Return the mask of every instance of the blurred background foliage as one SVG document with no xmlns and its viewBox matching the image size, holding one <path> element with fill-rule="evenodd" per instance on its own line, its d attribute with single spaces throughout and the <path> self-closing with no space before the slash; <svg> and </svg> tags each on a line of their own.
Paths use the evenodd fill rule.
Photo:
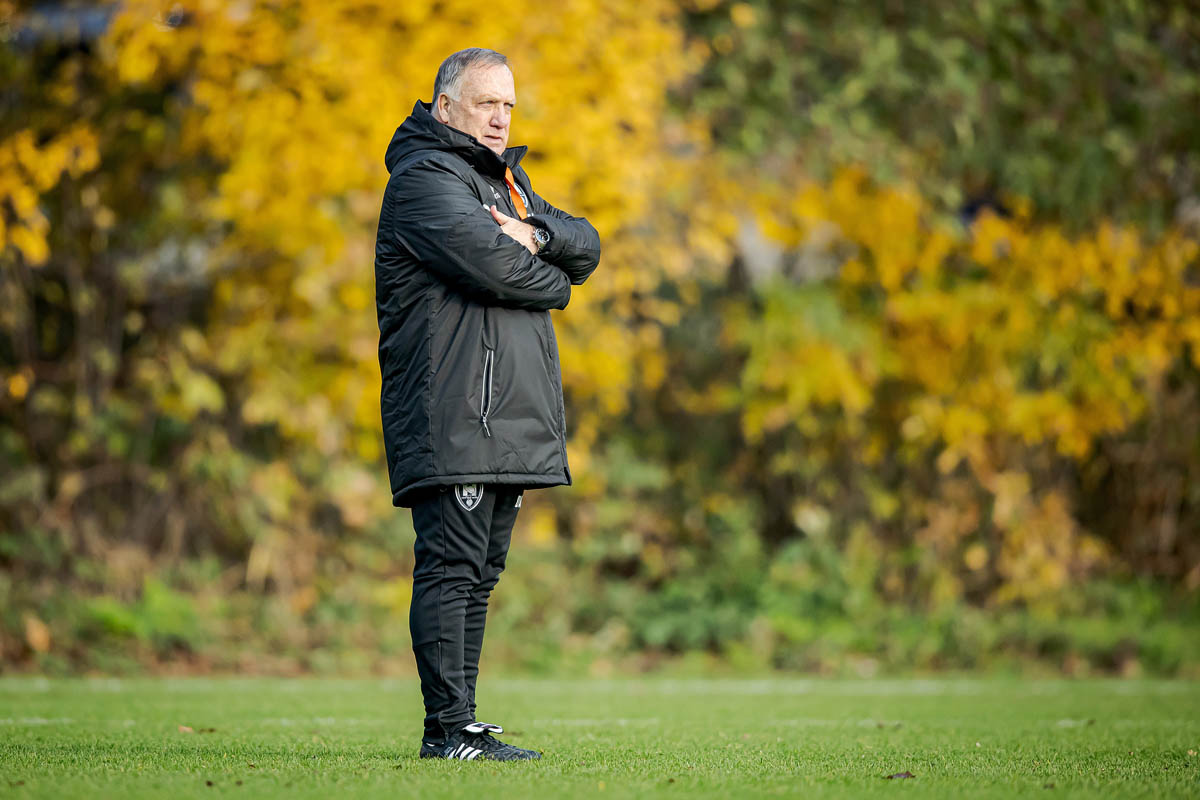
<svg viewBox="0 0 1200 800">
<path fill-rule="evenodd" d="M 1014 194 L 1031 202 L 1037 214 L 1075 229 L 1090 229 L 1101 217 L 1136 222 L 1156 230 L 1178 210 L 1182 198 L 1193 200 L 1184 211 L 1197 212 L 1194 200 L 1200 184 L 1200 17 L 1189 3 L 1134 0 L 1087 2 L 1080 0 L 981 0 L 908 3 L 885 0 L 785 0 L 729 3 L 698 0 L 688 7 L 687 24 L 705 43 L 712 56 L 690 82 L 689 98 L 707 117 L 719 143 L 758 164 L 799 162 L 810 175 L 823 178 L 845 163 L 862 165 L 880 180 L 915 179 L 930 201 L 945 209 L 972 208 Z"/>
<path fill-rule="evenodd" d="M 481 43 L 509 54 L 520 97 L 512 141 L 533 146 L 526 163 L 544 197 L 595 222 L 606 242 L 602 267 L 557 318 L 568 403 L 574 487 L 530 494 L 489 624 L 489 667 L 599 673 L 628 669 L 852 671 L 979 668 L 1200 675 L 1200 26 L 1180 3 L 1018 0 L 951 2 L 564 2 L 554 11 L 520 0 L 487 17 L 465 0 L 30 4 L 0 1 L 0 668 L 64 672 L 97 670 L 412 671 L 407 632 L 412 533 L 408 512 L 391 508 L 380 436 L 372 260 L 386 143 L 449 52 Z"/>
</svg>

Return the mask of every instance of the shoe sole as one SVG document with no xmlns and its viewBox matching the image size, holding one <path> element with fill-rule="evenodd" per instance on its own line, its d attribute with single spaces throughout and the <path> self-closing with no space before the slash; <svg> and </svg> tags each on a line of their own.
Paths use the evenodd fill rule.
<svg viewBox="0 0 1200 800">
<path fill-rule="evenodd" d="M 499 762 L 529 760 L 540 760 L 543 756 L 535 751 L 526 751 L 529 755 L 520 755 L 504 759 L 496 758 L 489 754 L 481 753 L 475 758 L 469 760 L 482 761 L 494 761 Z M 459 759 L 436 753 L 421 751 L 418 758 L 425 759 L 462 760 L 468 759 Z"/>
</svg>

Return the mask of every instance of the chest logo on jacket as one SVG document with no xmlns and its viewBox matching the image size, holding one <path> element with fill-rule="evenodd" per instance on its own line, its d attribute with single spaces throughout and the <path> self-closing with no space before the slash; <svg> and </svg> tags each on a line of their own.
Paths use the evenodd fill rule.
<svg viewBox="0 0 1200 800">
<path fill-rule="evenodd" d="M 483 484 L 457 484 L 454 488 L 455 496 L 457 501 L 462 508 L 467 511 L 471 511 L 478 506 L 482 498 L 483 490 Z"/>
</svg>

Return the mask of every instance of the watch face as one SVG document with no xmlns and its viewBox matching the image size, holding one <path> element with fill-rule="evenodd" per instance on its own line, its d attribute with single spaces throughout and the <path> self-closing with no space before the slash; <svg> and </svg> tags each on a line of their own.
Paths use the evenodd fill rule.
<svg viewBox="0 0 1200 800">
<path fill-rule="evenodd" d="M 539 228 L 535 228 L 534 233 L 535 238 L 539 244 L 544 245 L 548 243 L 550 239 L 550 235 L 543 229 Z"/>
</svg>

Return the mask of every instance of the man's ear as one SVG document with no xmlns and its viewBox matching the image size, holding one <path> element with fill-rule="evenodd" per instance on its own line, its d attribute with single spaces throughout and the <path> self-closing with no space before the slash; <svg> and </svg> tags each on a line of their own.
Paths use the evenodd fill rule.
<svg viewBox="0 0 1200 800">
<path fill-rule="evenodd" d="M 434 103 L 434 112 L 433 116 L 440 122 L 444 123 L 448 123 L 448 114 L 447 112 L 450 99 L 444 92 L 436 97 Z M 442 102 L 443 97 L 447 101 L 444 107 Z"/>
</svg>

